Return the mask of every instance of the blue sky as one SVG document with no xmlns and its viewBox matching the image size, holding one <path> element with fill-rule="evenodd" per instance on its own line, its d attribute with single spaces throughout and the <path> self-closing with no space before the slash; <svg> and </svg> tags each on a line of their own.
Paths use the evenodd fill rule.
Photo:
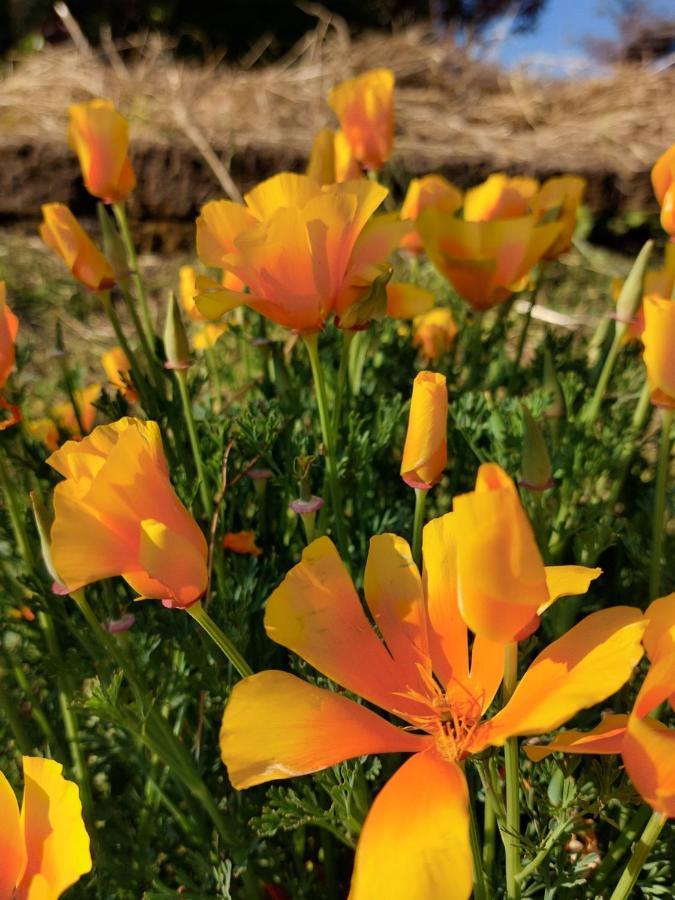
<svg viewBox="0 0 675 900">
<path fill-rule="evenodd" d="M 616 32 L 610 18 L 602 9 L 608 5 L 600 0 L 548 0 L 535 31 L 529 34 L 519 35 L 508 34 L 501 45 L 494 47 L 493 52 L 497 59 L 508 67 L 525 63 L 537 66 L 544 70 L 551 69 L 551 74 L 563 74 L 568 68 L 587 67 L 591 64 L 581 40 L 586 37 L 611 38 Z M 673 12 L 673 0 L 650 0 L 649 5 L 656 11 L 665 14 Z M 508 29 L 508 22 L 503 22 L 501 28 Z"/>
</svg>

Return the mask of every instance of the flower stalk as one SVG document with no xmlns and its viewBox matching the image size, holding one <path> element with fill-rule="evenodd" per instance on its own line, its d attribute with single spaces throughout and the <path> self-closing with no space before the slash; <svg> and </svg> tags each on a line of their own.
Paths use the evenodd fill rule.
<svg viewBox="0 0 675 900">
<path fill-rule="evenodd" d="M 203 508 L 209 520 L 213 518 L 213 500 L 208 488 L 205 468 L 198 439 L 187 382 L 187 369 L 176 369 L 174 372 L 180 395 L 182 407 L 199 484 L 200 496 Z"/>
<path fill-rule="evenodd" d="M 639 840 L 634 849 L 631 857 L 619 880 L 615 889 L 611 895 L 610 900 L 626 900 L 631 896 L 639 875 L 665 824 L 666 818 L 663 814 L 655 811 L 651 816 Z"/>
<path fill-rule="evenodd" d="M 664 408 L 661 417 L 661 431 L 656 474 L 655 493 L 652 528 L 652 555 L 651 553 L 649 596 L 651 600 L 659 596 L 661 584 L 661 560 L 663 545 L 665 509 L 671 446 L 670 433 L 673 420 L 673 410 Z"/>
<path fill-rule="evenodd" d="M 505 833 L 506 871 L 506 891 L 508 900 L 519 900 L 520 889 L 517 877 L 520 870 L 520 844 L 519 840 L 520 826 L 519 766 L 517 737 L 510 737 L 505 742 L 506 795 L 506 824 Z M 518 652 L 518 643 L 512 642 L 506 646 L 503 687 L 503 705 L 505 706 L 514 693 L 517 682 Z"/>
<path fill-rule="evenodd" d="M 151 348 L 154 341 L 154 331 L 151 320 L 147 293 L 139 270 L 138 259 L 130 230 L 124 202 L 113 203 L 113 212 L 119 228 L 124 247 L 140 305 L 144 334 Z"/>
<path fill-rule="evenodd" d="M 204 608 L 200 601 L 185 609 L 188 613 L 204 630 L 219 648 L 242 678 L 252 675 L 253 671 L 231 640 L 211 618 Z"/>
</svg>

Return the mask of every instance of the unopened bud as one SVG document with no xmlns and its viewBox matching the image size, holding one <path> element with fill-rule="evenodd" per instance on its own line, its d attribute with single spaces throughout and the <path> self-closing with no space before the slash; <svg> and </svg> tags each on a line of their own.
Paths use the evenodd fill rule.
<svg viewBox="0 0 675 900">
<path fill-rule="evenodd" d="M 535 491 L 547 490 L 553 486 L 551 461 L 542 432 L 527 406 L 522 405 L 523 422 L 522 469 L 522 476 L 521 485 L 528 490 Z"/>
<path fill-rule="evenodd" d="M 34 518 L 40 541 L 41 553 L 45 566 L 57 589 L 62 587 L 61 581 L 53 562 L 51 551 L 51 528 L 53 520 L 53 516 L 46 506 L 37 492 L 31 490 L 30 497 Z"/>
<path fill-rule="evenodd" d="M 191 365 L 189 342 L 182 318 L 179 305 L 173 292 L 169 292 L 167 314 L 164 332 L 164 345 L 167 361 L 165 365 L 170 369 L 185 369 Z"/>
<path fill-rule="evenodd" d="M 616 312 L 616 322 L 615 341 L 623 337 L 628 327 L 633 321 L 637 311 L 642 301 L 644 290 L 644 280 L 654 241 L 648 240 L 644 245 L 637 257 L 624 283 L 617 301 Z"/>
</svg>

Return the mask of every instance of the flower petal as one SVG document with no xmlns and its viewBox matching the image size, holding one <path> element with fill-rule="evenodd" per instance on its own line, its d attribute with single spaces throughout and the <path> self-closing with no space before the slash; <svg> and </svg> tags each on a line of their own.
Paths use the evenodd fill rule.
<svg viewBox="0 0 675 900">
<path fill-rule="evenodd" d="M 15 886 L 21 878 L 26 864 L 26 854 L 20 820 L 19 808 L 14 792 L 4 774 L 0 771 L 0 821 L 2 825 L 0 829 L 0 898 L 12 897 Z"/>
<path fill-rule="evenodd" d="M 387 316 L 391 318 L 413 319 L 418 316 L 426 314 L 434 307 L 435 299 L 433 292 L 417 285 L 399 282 L 389 282 L 386 287 L 387 303 Z M 447 315 L 452 320 L 450 310 L 442 310 Z"/>
<path fill-rule="evenodd" d="M 92 866 L 88 836 L 82 817 L 82 808 L 77 785 L 62 776 L 63 767 L 55 761 L 41 758 L 24 757 L 24 794 L 21 815 L 27 855 L 27 865 L 18 889 L 18 896 L 22 897 L 29 887 L 35 875 L 40 874 L 49 885 L 51 896 L 58 897 L 82 875 L 90 871 Z"/>
<path fill-rule="evenodd" d="M 571 729 L 559 734 L 548 744 L 526 744 L 523 749 L 530 760 L 537 762 L 554 752 L 560 752 L 578 754 L 618 754 L 622 752 L 623 741 L 629 716 L 624 714 L 610 715 L 603 716 L 602 721 L 592 730 L 587 732 Z"/>
<path fill-rule="evenodd" d="M 452 677 L 463 682 L 468 678 L 469 671 L 468 652 L 468 634 L 466 626 L 459 612 L 457 592 L 455 521 L 453 512 L 427 522 L 423 532 L 423 576 L 427 607 L 430 652 L 434 671 L 445 686 Z"/>
<path fill-rule="evenodd" d="M 294 652 L 337 683 L 388 710 L 425 711 L 423 707 L 397 695 L 406 691 L 406 679 L 371 626 L 348 574 L 332 542 L 325 536 L 312 542 L 303 552 L 301 562 L 292 569 L 268 600 L 265 615 L 265 627 L 270 638 Z"/>
<path fill-rule="evenodd" d="M 602 701 L 619 689 L 628 679 L 643 653 L 641 639 L 646 623 L 639 610 L 628 607 L 614 607 L 591 614 L 540 653 L 524 675 L 507 705 L 488 723 L 489 743 L 500 746 L 509 736 L 539 734 L 556 729 L 580 710 Z"/>
<path fill-rule="evenodd" d="M 418 690 L 423 688 L 418 669 L 419 664 L 426 670 L 431 669 L 427 636 L 426 618 L 421 579 L 407 542 L 394 534 L 383 534 L 371 538 L 364 576 L 364 590 L 368 606 L 390 652 L 408 684 Z"/>
<path fill-rule="evenodd" d="M 662 656 L 675 650 L 675 592 L 667 596 L 656 599 L 650 604 L 645 613 L 645 618 L 650 620 L 643 637 L 643 644 L 649 658 L 652 663 Z"/>
<path fill-rule="evenodd" d="M 549 597 L 548 601 L 538 608 L 537 612 L 540 614 L 561 597 L 582 595 L 586 593 L 591 582 L 602 574 L 602 569 L 573 565 L 545 567 L 545 574 Z"/>
<path fill-rule="evenodd" d="M 233 785 L 239 790 L 271 780 L 297 776 L 320 770 L 347 759 L 372 753 L 415 752 L 428 746 L 431 738 L 413 735 L 390 724 L 376 714 L 339 694 L 313 686 L 290 674 L 278 671 L 265 671 L 240 681 L 234 688 L 225 710 L 220 736 L 221 753 Z"/>
<path fill-rule="evenodd" d="M 407 760 L 382 789 L 371 807 L 362 830 L 357 849 L 349 900 L 373 900 L 380 897 L 389 900 L 429 900 L 436 897 L 445 900 L 467 900 L 472 893 L 473 877 L 469 832 L 468 790 L 464 775 L 458 766 L 441 758 L 434 747 Z"/>
<path fill-rule="evenodd" d="M 659 721 L 649 718 L 642 719 L 636 715 L 630 715 L 622 753 L 626 770 L 636 789 L 646 802 L 655 810 L 671 818 L 675 817 L 675 730 L 669 729 Z"/>
</svg>

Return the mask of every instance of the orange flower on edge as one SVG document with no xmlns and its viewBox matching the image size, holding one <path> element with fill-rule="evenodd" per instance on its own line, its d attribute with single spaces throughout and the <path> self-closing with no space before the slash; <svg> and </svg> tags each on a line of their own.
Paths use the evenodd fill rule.
<svg viewBox="0 0 675 900">
<path fill-rule="evenodd" d="M 413 323 L 414 332 L 413 341 L 413 346 L 421 347 L 423 356 L 430 360 L 435 360 L 450 349 L 458 332 L 458 328 L 451 311 L 446 307 L 436 307 L 415 319 Z"/>
<path fill-rule="evenodd" d="M 217 318 L 236 306 L 245 304 L 281 325 L 301 333 L 320 331 L 330 315 L 344 316 L 351 307 L 368 297 L 376 280 L 388 272 L 386 260 L 409 227 L 392 216 L 370 217 L 386 197 L 387 190 L 378 184 L 364 179 L 322 186 L 307 176 L 282 173 L 263 182 L 245 196 L 245 206 L 229 201 L 213 201 L 205 205 L 197 221 L 197 252 L 204 265 L 219 267 L 236 276 L 249 288 L 250 293 L 207 284 L 197 297 L 197 308 L 209 319 Z"/>
<path fill-rule="evenodd" d="M 661 208 L 660 220 L 663 228 L 670 236 L 675 236 L 675 144 L 662 154 L 654 165 L 651 172 L 651 180 L 655 196 Z"/>
<path fill-rule="evenodd" d="M 433 208 L 452 215 L 462 207 L 463 197 L 462 191 L 442 176 L 434 174 L 430 174 L 419 178 L 414 178 L 410 181 L 404 201 L 401 208 L 401 219 L 415 221 L 424 209 Z M 402 247 L 412 253 L 418 254 L 422 252 L 423 246 L 422 240 L 415 231 L 403 237 L 401 243 Z"/>
<path fill-rule="evenodd" d="M 577 566 L 544 566 L 532 528 L 520 501 L 515 485 L 502 468 L 492 462 L 479 467 L 474 491 L 455 497 L 452 504 L 457 525 L 457 574 L 462 618 L 475 633 L 495 641 L 506 643 L 522 640 L 536 630 L 542 613 L 559 597 L 584 594 L 592 581 L 601 574 L 601 570 Z"/>
<path fill-rule="evenodd" d="M 403 452 L 400 473 L 406 484 L 416 489 L 428 490 L 440 480 L 447 461 L 447 431 L 448 397 L 445 375 L 427 371 L 422 371 L 414 378 L 407 431 Z"/>
<path fill-rule="evenodd" d="M 651 664 L 630 714 L 607 714 L 596 728 L 588 732 L 570 730 L 563 732 L 546 745 L 529 745 L 525 749 L 529 758 L 537 762 L 553 752 L 580 754 L 621 754 L 627 772 L 639 794 L 652 809 L 670 818 L 675 818 L 675 783 L 673 779 L 673 760 L 675 756 L 675 730 L 668 728 L 649 714 L 667 699 L 675 709 L 675 593 L 653 601 L 644 614 L 648 624 L 643 637 L 643 643 Z"/>
<path fill-rule="evenodd" d="M 15 795 L 4 774 L 0 773 L 0 897 L 18 900 L 55 900 L 92 868 L 89 839 L 82 817 L 82 808 L 77 785 L 62 776 L 63 766 L 53 760 L 23 756 L 24 789 L 21 813 Z"/>
<path fill-rule="evenodd" d="M 647 296 L 643 303 L 645 327 L 641 337 L 644 347 L 643 357 L 652 398 L 654 404 L 675 409 L 675 300 Z"/>
<path fill-rule="evenodd" d="M 131 377 L 130 363 L 125 353 L 121 347 L 115 346 L 102 355 L 101 362 L 110 384 L 124 395 L 129 403 L 137 402 L 138 398 L 138 394 L 133 385 Z"/>
<path fill-rule="evenodd" d="M 171 484 L 158 425 L 154 422 L 125 417 L 110 425 L 100 426 L 80 442 L 68 441 L 46 461 L 65 478 L 54 490 L 55 517 L 51 533 L 53 563 L 63 584 L 71 591 L 105 578 L 120 576 L 144 599 L 160 599 L 169 607 L 188 607 L 200 598 L 207 586 L 207 546 L 204 536 L 177 496 Z"/>
<path fill-rule="evenodd" d="M 554 221 L 560 221 L 562 228 L 561 232 L 554 244 L 545 252 L 543 259 L 555 259 L 570 249 L 572 239 L 576 226 L 577 212 L 583 197 L 586 185 L 586 180 L 578 176 L 565 175 L 547 179 L 533 198 L 532 208 L 538 220 L 548 220 L 552 217 Z"/>
<path fill-rule="evenodd" d="M 352 154 L 351 148 L 344 134 L 339 128 L 337 131 L 327 128 L 321 130 L 315 137 L 308 162 L 306 174 L 321 185 L 325 185 L 342 182 L 361 177 L 363 173 L 361 167 Z"/>
<path fill-rule="evenodd" d="M 421 578 L 405 540 L 389 533 L 372 538 L 364 579 L 365 599 L 378 631 L 372 628 L 349 576 L 329 538 L 314 540 L 266 604 L 265 625 L 268 635 L 348 691 L 364 698 L 401 722 L 402 728 L 336 692 L 316 687 L 287 672 L 266 671 L 235 684 L 225 711 L 220 736 L 222 755 L 232 783 L 238 790 L 275 779 L 302 776 L 364 754 L 412 753 L 377 795 L 363 825 L 356 853 L 350 900 L 428 900 L 432 897 L 467 900 L 473 883 L 469 830 L 468 791 L 461 763 L 469 756 L 512 736 L 540 734 L 615 692 L 627 680 L 642 654 L 640 639 L 645 625 L 639 611 L 621 606 L 592 614 L 537 656 L 504 709 L 488 721 L 480 722 L 502 682 L 504 647 L 476 636 L 470 656 L 467 630 L 459 614 L 453 550 L 457 530 L 452 513 L 428 523 L 423 534 L 424 571 Z"/>
<path fill-rule="evenodd" d="M 454 286 L 455 290 L 477 310 L 485 310 L 503 301 L 517 288 L 533 266 L 543 257 L 561 235 L 563 226 L 561 221 L 538 224 L 533 215 L 518 218 L 473 222 L 467 221 L 428 207 L 418 218 L 415 226 L 422 239 L 428 257 L 442 275 Z"/>
<path fill-rule="evenodd" d="M 510 177 L 502 173 L 494 173 L 484 182 L 466 191 L 464 202 L 464 221 L 481 222 L 525 217 L 530 211 L 533 199 L 539 189 L 539 183 L 534 179 L 526 177 Z"/>
<path fill-rule="evenodd" d="M 67 207 L 57 202 L 42 206 L 43 221 L 40 227 L 40 235 L 45 244 L 62 258 L 74 277 L 91 290 L 95 292 L 111 288 L 115 283 L 115 277 L 112 267 L 106 258 L 96 247 Z"/>
<path fill-rule="evenodd" d="M 134 188 L 136 183 L 128 155 L 128 122 L 115 108 L 111 100 L 95 99 L 88 102 L 74 105 L 69 108 L 68 143 L 78 156 L 85 185 L 89 193 L 107 203 L 123 202 Z"/>
<path fill-rule="evenodd" d="M 222 544 L 224 548 L 238 554 L 257 556 L 262 555 L 262 550 L 255 544 L 255 533 L 252 531 L 242 531 L 238 532 L 229 532 L 224 536 Z"/>
<path fill-rule="evenodd" d="M 0 390 L 5 384 L 14 366 L 15 358 L 15 347 L 19 324 L 18 319 L 6 303 L 6 289 L 4 281 L 0 281 Z"/>
<path fill-rule="evenodd" d="M 378 170 L 387 162 L 391 154 L 394 132 L 393 92 L 395 79 L 392 70 L 382 68 L 368 71 L 353 79 L 345 81 L 333 88 L 328 95 L 328 103 L 335 113 L 354 157 L 368 170 Z"/>
</svg>

